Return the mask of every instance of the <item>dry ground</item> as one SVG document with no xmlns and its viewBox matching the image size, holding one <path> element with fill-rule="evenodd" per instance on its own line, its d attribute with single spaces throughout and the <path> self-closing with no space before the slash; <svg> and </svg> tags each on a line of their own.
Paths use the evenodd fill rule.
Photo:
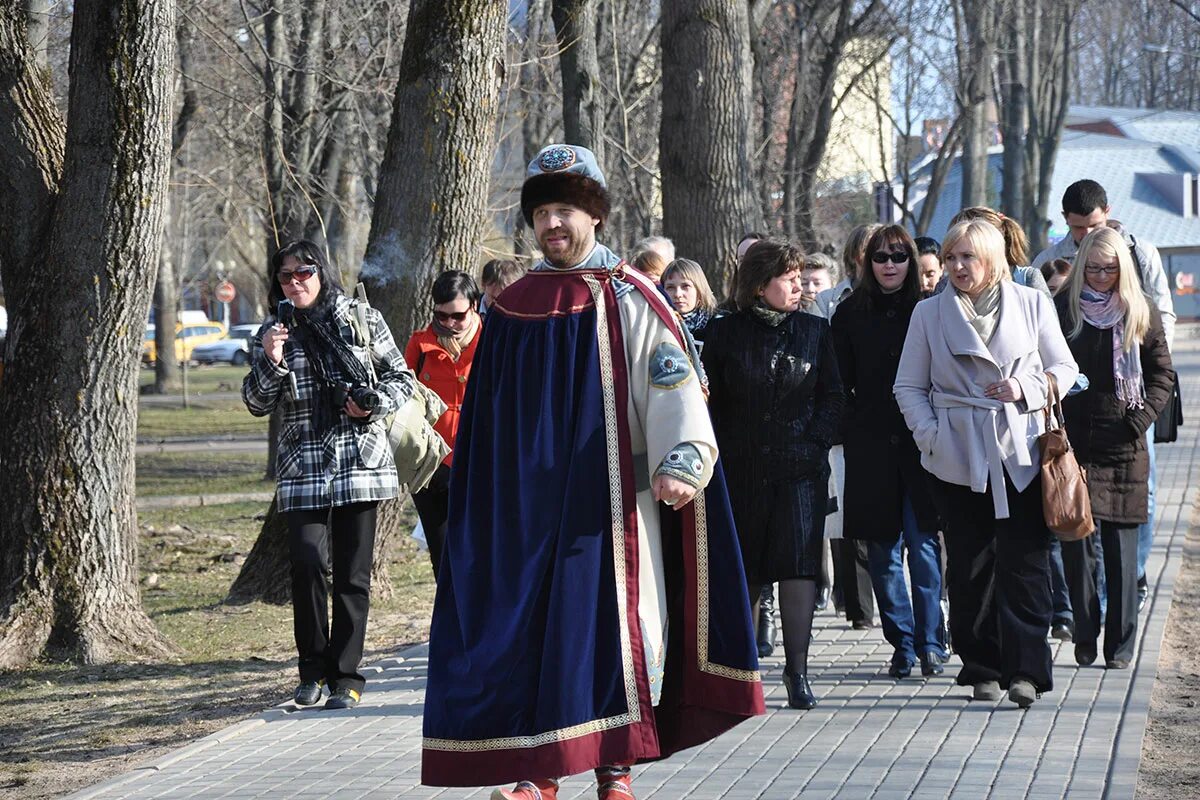
<svg viewBox="0 0 1200 800">
<path fill-rule="evenodd" d="M 258 532 L 263 504 L 235 504 L 192 509 L 166 509 L 141 514 L 142 531 L 140 551 L 144 604 L 157 624 L 183 650 L 176 662 L 92 667 L 46 663 L 0 675 L 0 799 L 31 800 L 58 797 L 153 759 L 288 699 L 296 680 L 290 608 L 264 605 L 225 606 L 220 603 Z M 426 640 L 434 586 L 426 557 L 406 537 L 389 564 L 394 595 L 373 603 L 365 659 L 380 659 L 403 645 Z"/>
<path fill-rule="evenodd" d="M 1200 797 L 1200 760 L 1197 756 L 1197 747 L 1200 742 L 1200 594 L 1200 519 L 1194 514 L 1184 550 L 1184 557 L 1176 583 L 1160 656 L 1136 792 L 1137 800 L 1181 800 Z"/>
</svg>

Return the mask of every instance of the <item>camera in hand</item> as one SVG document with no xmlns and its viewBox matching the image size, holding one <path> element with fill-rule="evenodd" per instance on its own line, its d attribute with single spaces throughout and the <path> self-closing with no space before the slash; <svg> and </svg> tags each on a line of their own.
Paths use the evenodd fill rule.
<svg viewBox="0 0 1200 800">
<path fill-rule="evenodd" d="M 380 395 L 375 389 L 361 384 L 356 385 L 344 384 L 334 388 L 334 402 L 339 409 L 345 406 L 347 399 L 351 399 L 364 411 L 372 412 L 378 407 L 381 401 Z"/>
<path fill-rule="evenodd" d="M 293 327 L 294 321 L 295 306 L 292 300 L 286 299 L 278 301 L 276 316 L 276 321 L 287 329 Z"/>
</svg>

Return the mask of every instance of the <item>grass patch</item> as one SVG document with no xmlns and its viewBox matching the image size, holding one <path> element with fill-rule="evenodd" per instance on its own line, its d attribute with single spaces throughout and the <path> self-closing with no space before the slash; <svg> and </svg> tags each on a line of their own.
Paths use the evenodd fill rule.
<svg viewBox="0 0 1200 800">
<path fill-rule="evenodd" d="M 243 379 L 248 371 L 248 366 L 214 365 L 206 366 L 190 366 L 187 371 L 189 396 L 209 394 L 217 392 L 240 392 Z M 142 367 L 139 372 L 139 386 L 144 387 L 153 385 L 155 377 L 154 369 Z"/>
<path fill-rule="evenodd" d="M 251 416 L 239 398 L 192 401 L 188 410 L 178 406 L 140 405 L 138 420 L 138 437 L 152 439 L 177 436 L 211 436 L 231 434 L 259 434 L 265 439 L 268 429 L 268 418 Z"/>
<path fill-rule="evenodd" d="M 187 494 L 200 495 L 246 492 L 273 491 L 275 481 L 263 480 L 266 464 L 266 453 L 192 451 L 194 452 L 168 452 L 137 455 L 136 493 L 140 497 Z"/>
<path fill-rule="evenodd" d="M 224 606 L 220 604 L 259 531 L 266 504 L 242 503 L 217 506 L 152 510 L 140 513 L 140 569 L 144 607 L 159 627 L 182 651 L 172 662 L 97 666 L 45 663 L 0 674 L 0 703 L 6 710 L 0 726 L 0 799 L 47 800 L 95 783 L 257 713 L 288 698 L 296 680 L 290 608 L 264 605 Z M 384 601 L 373 591 L 365 660 L 378 659 L 405 644 L 426 639 L 434 589 L 428 558 L 405 535 L 388 558 L 393 595 Z M 409 530 L 416 521 L 410 506 L 403 523 Z"/>
</svg>

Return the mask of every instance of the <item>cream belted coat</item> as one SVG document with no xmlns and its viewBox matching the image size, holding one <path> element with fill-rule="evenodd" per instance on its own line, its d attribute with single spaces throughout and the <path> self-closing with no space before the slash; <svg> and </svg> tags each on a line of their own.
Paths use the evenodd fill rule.
<svg viewBox="0 0 1200 800">
<path fill-rule="evenodd" d="M 1009 510 L 1002 479 L 1005 470 L 1017 491 L 1025 490 L 1037 475 L 1041 464 L 1035 440 L 1044 430 L 1043 410 L 1047 401 L 1047 372 L 1053 373 L 1063 393 L 1074 383 L 1079 371 L 1064 338 L 1053 303 L 1042 293 L 1004 280 L 1001 285 L 1000 319 L 987 346 L 966 319 L 953 287 L 916 305 L 901 357 L 893 394 L 921 453 L 921 466 L 939 479 L 983 493 L 991 482 L 996 519 L 1008 518 Z M 1014 377 L 1022 387 L 1022 399 L 1014 403 L 1002 403 L 984 396 L 987 385 Z"/>
</svg>

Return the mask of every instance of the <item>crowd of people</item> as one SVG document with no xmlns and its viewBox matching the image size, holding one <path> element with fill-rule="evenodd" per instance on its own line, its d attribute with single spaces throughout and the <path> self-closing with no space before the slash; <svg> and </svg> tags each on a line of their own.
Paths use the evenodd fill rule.
<svg viewBox="0 0 1200 800">
<path fill-rule="evenodd" d="M 442 272 L 432 287 L 433 318 L 400 352 L 380 315 L 367 312 L 368 338 L 319 249 L 305 242 L 287 246 L 272 260 L 272 298 L 288 301 L 258 335 L 243 393 L 252 414 L 284 409 L 279 468 L 280 507 L 289 520 L 300 678 L 294 701 L 315 704 L 327 683 L 334 709 L 357 704 L 376 503 L 400 493 L 381 422 L 423 383 L 447 405 L 434 427 L 454 450 L 414 496 L 438 585 L 431 632 L 422 781 L 434 785 L 517 784 L 493 791 L 493 800 L 553 800 L 560 777 L 595 769 L 600 800 L 633 798 L 629 767 L 705 741 L 764 709 L 758 660 L 775 652 L 777 608 L 788 706 L 808 710 L 820 702 L 808 661 L 814 615 L 831 604 L 856 629 L 879 627 L 892 649 L 887 679 L 937 678 L 957 655 L 957 679 L 980 702 L 1007 698 L 1024 709 L 1054 687 L 1049 638 L 1073 639 L 1076 661 L 1114 669 L 1131 664 L 1154 515 L 1153 426 L 1173 393 L 1171 298 L 1156 250 L 1112 221 L 1103 188 L 1091 179 L 1072 184 L 1062 199 L 1070 234 L 1031 261 L 1020 225 L 990 208 L 964 208 L 940 242 L 893 224 L 854 229 L 836 257 L 752 231 L 740 243 L 728 296 L 720 301 L 703 268 L 662 237 L 649 237 L 624 259 L 597 242 L 611 205 L 600 166 L 585 148 L 551 144 L 529 166 L 520 204 L 544 257 L 526 273 L 515 261 L 490 261 L 478 282 L 467 271 Z M 1087 474 L 1096 534 L 1060 545 L 1045 523 L 1038 440 L 1060 395 L 1067 433 Z M 332 558 L 334 619 L 328 624 L 322 563 Z"/>
</svg>

